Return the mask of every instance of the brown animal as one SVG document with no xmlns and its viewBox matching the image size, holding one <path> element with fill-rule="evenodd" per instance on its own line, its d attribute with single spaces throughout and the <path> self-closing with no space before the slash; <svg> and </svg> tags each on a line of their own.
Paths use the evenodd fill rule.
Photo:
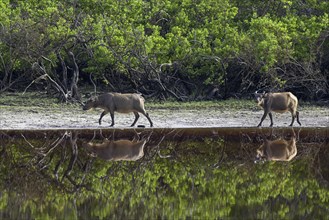
<svg viewBox="0 0 329 220">
<path fill-rule="evenodd" d="M 295 157 L 297 153 L 296 141 L 296 137 L 294 136 L 289 140 L 279 139 L 271 141 L 266 139 L 265 140 L 263 144 L 257 150 L 256 160 L 260 160 L 279 161 L 289 161 Z"/>
<path fill-rule="evenodd" d="M 144 150 L 145 144 L 147 140 L 136 141 L 124 140 L 111 141 L 107 139 L 106 139 L 101 143 L 83 143 L 83 146 L 93 153 L 97 155 L 100 158 L 105 159 L 103 160 L 120 161 L 124 160 L 127 161 L 135 161 L 143 157 L 144 155 Z"/>
<path fill-rule="evenodd" d="M 288 111 L 291 112 L 292 117 L 292 121 L 290 125 L 291 127 L 293 124 L 296 117 L 297 121 L 300 126 L 301 124 L 299 120 L 299 113 L 297 110 L 298 103 L 298 99 L 293 94 L 289 92 L 273 93 L 257 93 L 257 90 L 255 93 L 256 98 L 258 102 L 258 105 L 264 109 L 264 113 L 259 124 L 258 123 L 258 127 L 261 126 L 263 121 L 267 115 L 268 114 L 270 118 L 271 122 L 270 127 L 274 126 L 273 125 L 272 111 L 274 112 L 283 113 Z"/>
<path fill-rule="evenodd" d="M 144 108 L 144 104 L 145 100 L 140 94 L 135 93 L 131 94 L 111 93 L 106 93 L 93 98 L 92 98 L 86 102 L 84 106 L 83 105 L 83 110 L 88 110 L 92 108 L 100 108 L 104 109 L 100 116 L 99 120 L 99 124 L 101 124 L 101 120 L 106 114 L 110 113 L 112 121 L 111 128 L 114 124 L 114 112 L 124 113 L 128 113 L 133 112 L 135 116 L 135 119 L 131 126 L 134 126 L 139 118 L 139 113 L 143 114 L 147 118 L 149 122 L 151 127 L 153 127 L 153 123 Z"/>
</svg>

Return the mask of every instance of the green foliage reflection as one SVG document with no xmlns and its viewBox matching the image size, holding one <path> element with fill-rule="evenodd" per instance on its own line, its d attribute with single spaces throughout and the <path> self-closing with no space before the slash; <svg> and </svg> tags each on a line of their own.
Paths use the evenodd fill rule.
<svg viewBox="0 0 329 220">
<path fill-rule="evenodd" d="M 168 140 L 155 147 L 150 145 L 143 159 L 133 162 L 114 162 L 93 158 L 81 145 L 82 140 L 78 139 L 74 142 L 74 135 L 65 137 L 52 152 L 45 157 L 41 155 L 41 147 L 45 145 L 44 141 L 38 139 L 26 141 L 22 139 L 18 141 L 2 141 L 0 169 L 0 210 L 3 217 L 32 219 L 51 219 L 56 218 L 77 219 L 118 219 L 127 218 L 152 219 L 160 217 L 170 219 L 203 218 L 211 219 L 228 217 L 239 218 L 298 218 L 305 217 L 320 218 L 327 215 L 329 204 L 329 192 L 328 187 L 320 182 L 315 175 L 313 162 L 316 155 L 305 155 L 288 163 L 278 162 L 253 163 L 252 153 L 258 147 L 253 144 L 248 145 L 248 150 L 239 143 L 232 143 L 220 138 L 208 138 L 201 141 L 197 140 L 190 140 L 175 142 Z M 73 153 L 72 143 L 78 144 L 78 158 L 72 168 L 70 163 Z M 160 156 L 159 149 L 171 157 L 165 158 Z M 49 143 L 55 143 L 53 138 Z"/>
</svg>

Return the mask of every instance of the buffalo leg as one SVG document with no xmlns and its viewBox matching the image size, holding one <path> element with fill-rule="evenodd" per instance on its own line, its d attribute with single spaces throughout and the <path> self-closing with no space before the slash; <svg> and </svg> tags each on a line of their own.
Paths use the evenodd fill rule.
<svg viewBox="0 0 329 220">
<path fill-rule="evenodd" d="M 290 125 L 288 126 L 293 126 L 294 120 L 295 122 L 295 117 L 296 117 L 293 113 L 292 115 L 292 120 Z"/>
<path fill-rule="evenodd" d="M 150 124 L 150 127 L 153 127 L 153 123 L 150 118 L 148 113 L 143 113 L 143 114 L 148 120 Z"/>
<path fill-rule="evenodd" d="M 270 114 L 268 114 L 270 118 L 271 123 L 270 126 L 271 128 L 273 125 L 273 117 L 271 112 L 268 113 Z"/>
<path fill-rule="evenodd" d="M 262 123 L 266 117 L 268 113 L 268 112 L 265 111 L 262 117 L 260 122 L 257 127 L 259 127 L 263 124 Z"/>
<path fill-rule="evenodd" d="M 296 111 L 296 115 L 298 124 L 301 126 L 301 124 L 299 120 L 299 113 L 300 112 Z"/>
<path fill-rule="evenodd" d="M 113 127 L 114 125 L 114 113 L 110 113 L 111 119 L 112 121 L 110 127 Z"/>
<path fill-rule="evenodd" d="M 138 112 L 134 112 L 135 118 L 134 122 L 131 124 L 131 127 L 133 127 L 136 123 L 139 118 L 139 116 Z"/>
<path fill-rule="evenodd" d="M 103 111 L 100 116 L 99 121 L 99 125 L 101 125 L 101 122 L 102 118 L 109 112 Z"/>
</svg>

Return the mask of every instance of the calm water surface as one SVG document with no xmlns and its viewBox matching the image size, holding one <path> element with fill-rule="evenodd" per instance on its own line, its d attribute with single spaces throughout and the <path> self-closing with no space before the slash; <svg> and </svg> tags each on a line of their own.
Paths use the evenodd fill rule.
<svg viewBox="0 0 329 220">
<path fill-rule="evenodd" d="M 193 128 L 171 129 L 141 129 L 71 130 L 42 130 L 32 131 L 0 130 L 0 219 L 224 219 L 328 219 L 329 207 L 329 128 L 272 128 Z"/>
</svg>

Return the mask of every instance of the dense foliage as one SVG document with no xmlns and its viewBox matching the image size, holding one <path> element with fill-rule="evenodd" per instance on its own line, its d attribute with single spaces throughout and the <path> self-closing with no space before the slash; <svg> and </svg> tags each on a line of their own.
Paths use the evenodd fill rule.
<svg viewBox="0 0 329 220">
<path fill-rule="evenodd" d="M 24 89 L 31 85 L 39 89 L 55 90 L 65 100 L 80 99 L 79 87 L 92 83 L 109 91 L 138 91 L 157 98 L 175 97 L 179 100 L 210 97 L 225 98 L 233 95 L 246 94 L 257 89 L 261 89 L 273 91 L 286 90 L 294 91 L 298 97 L 309 99 L 323 98 L 328 95 L 329 55 L 329 2 L 325 0 L 286 0 L 272 1 L 252 0 L 248 1 L 230 0 L 135 0 L 131 1 L 111 0 L 30 0 L 0 0 L 0 92 L 13 89 Z"/>
</svg>

